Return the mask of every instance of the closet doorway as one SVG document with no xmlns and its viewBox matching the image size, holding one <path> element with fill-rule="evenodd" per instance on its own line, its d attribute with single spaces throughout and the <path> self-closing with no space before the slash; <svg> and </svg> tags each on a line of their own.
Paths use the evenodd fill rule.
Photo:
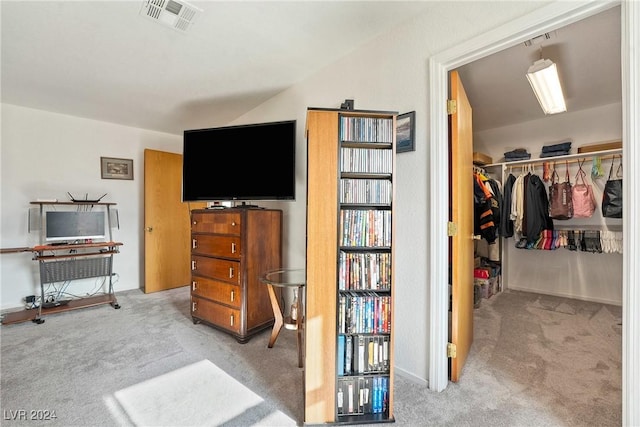
<svg viewBox="0 0 640 427">
<path fill-rule="evenodd" d="M 443 165 L 447 164 L 447 142 L 446 109 L 442 100 L 447 98 L 447 72 L 465 64 L 527 40 L 534 36 L 578 21 L 619 5 L 619 3 L 571 4 L 559 2 L 507 24 L 469 42 L 432 57 L 429 62 L 430 88 L 430 115 L 431 125 L 430 167 L 434 176 L 443 175 Z M 441 250 L 447 243 L 447 237 L 443 229 L 448 217 L 448 192 L 442 182 L 431 180 L 432 212 L 430 226 L 430 240 L 431 326 L 431 350 L 429 362 L 429 385 L 432 390 L 441 391 L 447 386 L 446 334 L 448 293 L 444 286 L 448 273 L 448 263 Z M 623 321 L 625 325 L 624 338 L 628 344 L 623 355 L 623 365 L 627 365 L 626 374 L 623 380 L 623 416 L 626 423 L 639 419 L 640 413 L 636 403 L 630 400 L 640 388 L 632 374 L 639 368 L 629 349 L 639 346 L 634 307 L 640 305 L 640 301 L 629 278 L 636 275 L 636 266 L 629 263 L 628 247 L 625 243 L 623 290 Z M 623 124 L 625 141 L 637 141 L 639 131 L 628 121 L 637 111 L 638 79 L 631 66 L 637 55 L 632 47 L 638 40 L 638 34 L 631 30 L 639 15 L 638 6 L 624 2 L 622 17 L 622 57 L 624 85 L 628 96 L 623 100 L 624 119 Z M 635 149 L 625 148 L 625 166 L 638 160 Z M 629 199 L 630 204 L 625 204 L 625 218 L 634 216 L 635 200 Z M 638 238 L 636 227 L 625 227 L 625 240 Z M 637 184 L 634 171 L 628 177 L 629 183 Z"/>
<path fill-rule="evenodd" d="M 474 109 L 473 151 L 489 155 L 497 166 L 482 166 L 502 192 L 508 176 L 518 183 L 513 187 L 528 188 L 518 194 L 547 193 L 554 169 L 559 181 L 568 180 L 574 184 L 579 160 L 584 161 L 585 180 L 593 189 L 596 201 L 601 201 L 606 176 L 593 177 L 590 153 L 577 154 L 579 147 L 587 148 L 603 141 L 622 141 L 620 33 L 620 6 L 609 9 L 467 64 L 457 69 L 465 83 L 470 101 Z M 580 238 L 586 234 L 620 234 L 622 230 L 622 219 L 603 218 L 599 208 L 589 218 L 551 219 L 536 212 L 535 206 L 503 213 L 514 217 L 515 235 L 506 237 L 499 224 L 495 224 L 502 248 L 500 280 L 503 288 L 620 306 L 622 302 L 622 253 L 598 253 L 580 247 L 580 242 L 591 243 L 591 237 Z M 541 56 L 557 64 L 567 103 L 567 112 L 553 115 L 544 115 L 525 76 L 527 68 Z M 539 234 L 533 227 L 548 229 L 552 224 L 558 238 L 554 243 L 563 246 L 551 252 L 551 233 L 546 233 L 546 249 L 539 250 L 535 244 Z M 477 255 L 488 265 L 487 245 L 484 239 L 478 242 L 480 250 Z M 602 58 L 586 73 L 581 72 L 592 64 L 592 48 L 602 53 Z M 610 153 L 597 158 L 602 160 L 602 169 L 608 170 L 613 158 Z M 555 156 L 543 157 L 545 148 L 558 148 Z M 571 231 L 570 243 L 559 243 L 560 232 L 564 236 Z M 506 91 L 487 90 L 495 87 L 497 77 Z M 505 162 L 505 153 L 516 155 L 515 161 Z M 529 159 L 520 159 L 516 150 L 524 150 Z M 495 117 L 495 107 L 504 112 Z M 592 91 L 600 95 L 593 99 Z"/>
</svg>

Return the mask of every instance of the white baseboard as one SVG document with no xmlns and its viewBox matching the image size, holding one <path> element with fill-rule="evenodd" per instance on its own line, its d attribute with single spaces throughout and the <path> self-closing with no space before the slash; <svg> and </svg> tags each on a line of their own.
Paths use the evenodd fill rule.
<svg viewBox="0 0 640 427">
<path fill-rule="evenodd" d="M 428 381 L 413 374 L 395 366 L 394 371 L 397 375 L 402 377 L 412 382 L 422 386 L 428 387 Z"/>
</svg>

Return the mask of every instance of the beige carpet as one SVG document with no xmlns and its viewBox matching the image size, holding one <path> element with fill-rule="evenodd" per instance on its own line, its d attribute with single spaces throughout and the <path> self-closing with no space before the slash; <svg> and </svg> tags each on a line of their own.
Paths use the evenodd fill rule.
<svg viewBox="0 0 640 427">
<path fill-rule="evenodd" d="M 273 412 L 263 405 L 264 401 L 261 397 L 240 383 L 208 360 L 203 360 L 160 376 L 117 391 L 115 397 L 132 423 L 137 426 L 249 426 L 253 425 L 268 426 L 279 426 L 296 425 L 296 422 L 279 411 Z"/>
<path fill-rule="evenodd" d="M 45 423 L 22 419 L 2 420 L 1 427 L 26 427 L 43 424 L 48 427 L 197 426 L 217 425 L 230 426 L 269 425 L 304 425 L 303 370 L 297 367 L 296 334 L 283 330 L 274 348 L 268 348 L 269 329 L 242 345 L 229 335 L 202 324 L 192 324 L 189 287 L 148 294 L 138 290 L 119 293 L 120 310 L 102 306 L 48 316 L 45 323 L 38 325 L 28 322 L 0 327 L 0 412 L 10 415 L 22 410 L 54 410 L 57 418 Z M 443 392 L 430 391 L 425 384 L 413 382 L 411 375 L 395 370 L 394 426 L 472 427 L 618 427 L 622 426 L 621 395 L 621 307 L 508 290 L 485 301 L 474 312 L 474 342 L 460 382 L 449 384 Z M 242 396 L 231 398 L 234 390 Z"/>
</svg>

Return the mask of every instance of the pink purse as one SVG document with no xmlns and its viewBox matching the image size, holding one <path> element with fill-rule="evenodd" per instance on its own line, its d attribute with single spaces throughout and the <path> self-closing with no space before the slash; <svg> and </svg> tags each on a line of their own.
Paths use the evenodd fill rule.
<svg viewBox="0 0 640 427">
<path fill-rule="evenodd" d="M 575 184 L 572 188 L 572 198 L 574 217 L 578 217 L 587 218 L 592 216 L 596 208 L 595 198 L 593 194 L 593 190 L 591 184 L 586 184 L 585 179 L 586 173 L 581 169 L 585 159 L 579 162 L 579 169 L 576 175 Z"/>
</svg>

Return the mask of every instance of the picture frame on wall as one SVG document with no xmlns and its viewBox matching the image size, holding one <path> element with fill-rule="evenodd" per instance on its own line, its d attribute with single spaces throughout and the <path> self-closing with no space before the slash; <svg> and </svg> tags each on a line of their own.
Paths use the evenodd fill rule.
<svg viewBox="0 0 640 427">
<path fill-rule="evenodd" d="M 398 115 L 396 121 L 396 153 L 415 151 L 415 146 L 414 142 L 415 134 L 415 110 L 410 112 Z"/>
<path fill-rule="evenodd" d="M 102 179 L 110 179 L 133 180 L 133 160 L 129 159 L 105 157 L 101 157 L 101 175 Z"/>
</svg>

